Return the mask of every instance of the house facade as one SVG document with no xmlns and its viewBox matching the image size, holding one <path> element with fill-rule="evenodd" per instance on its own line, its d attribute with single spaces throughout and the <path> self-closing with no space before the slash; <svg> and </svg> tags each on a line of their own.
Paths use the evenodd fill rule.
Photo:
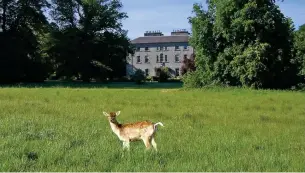
<svg viewBox="0 0 305 173">
<path fill-rule="evenodd" d="M 189 44 L 189 32 L 185 30 L 180 30 L 176 31 L 172 31 L 170 36 L 163 36 L 162 32 L 156 31 L 146 32 L 143 37 L 139 37 L 131 41 L 136 48 L 134 56 L 130 55 L 127 58 L 127 76 L 131 76 L 135 71 L 136 69 L 140 69 L 144 71 L 147 76 L 155 76 L 156 74 L 155 69 L 163 66 L 168 67 L 172 77 L 176 76 L 180 76 L 180 69 L 182 62 L 184 58 L 189 58 L 193 53 L 193 48 Z"/>
</svg>

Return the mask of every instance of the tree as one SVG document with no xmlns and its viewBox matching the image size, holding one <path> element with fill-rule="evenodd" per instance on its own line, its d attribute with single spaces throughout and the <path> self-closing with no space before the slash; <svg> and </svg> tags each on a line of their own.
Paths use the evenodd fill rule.
<svg viewBox="0 0 305 173">
<path fill-rule="evenodd" d="M 208 9 L 204 10 L 200 4 L 194 4 L 193 11 L 196 15 L 190 18 L 190 22 L 192 26 L 192 32 L 191 45 L 196 49 L 196 58 L 195 62 L 196 70 L 193 76 L 196 76 L 196 82 L 199 86 L 211 84 L 221 84 L 235 86 L 246 86 L 256 88 L 288 88 L 297 84 L 299 80 L 298 71 L 298 64 L 293 53 L 293 24 L 291 20 L 283 15 L 273 0 L 207 0 Z"/>
<path fill-rule="evenodd" d="M 130 41 L 127 37 L 127 32 L 123 30 L 120 21 L 128 17 L 126 13 L 120 12 L 122 5 L 119 0 L 52 0 L 52 5 L 53 7 L 51 13 L 52 18 L 55 22 L 48 44 L 48 54 L 53 57 L 56 64 L 56 75 L 68 78 L 77 77 L 87 82 L 92 78 L 104 79 L 107 77 L 115 77 L 123 75 L 122 70 L 119 69 L 125 69 L 126 58 L 128 54 L 133 52 Z"/>
<path fill-rule="evenodd" d="M 46 30 L 48 23 L 46 18 L 43 13 L 43 9 L 49 6 L 46 0 L 35 1 L 29 0 L 0 0 L 0 23 L 1 27 L 0 32 L 0 50 L 1 54 L 0 61 L 0 82 L 3 83 L 30 82 L 43 82 L 49 71 L 47 60 L 42 56 L 42 52 L 40 51 L 41 45 L 41 36 L 48 30 Z"/>
<path fill-rule="evenodd" d="M 181 68 L 180 69 L 182 75 L 186 74 L 184 73 L 195 71 L 196 67 L 195 69 L 195 54 L 192 54 L 190 58 L 188 58 L 184 57 Z"/>
<path fill-rule="evenodd" d="M 295 42 L 296 56 L 301 65 L 300 70 L 300 75 L 304 76 L 305 74 L 305 24 L 304 24 L 299 27 L 299 28 L 295 33 Z"/>
</svg>

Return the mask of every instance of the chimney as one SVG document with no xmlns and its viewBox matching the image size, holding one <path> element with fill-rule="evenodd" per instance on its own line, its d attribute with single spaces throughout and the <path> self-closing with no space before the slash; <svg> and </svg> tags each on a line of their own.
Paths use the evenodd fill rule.
<svg viewBox="0 0 305 173">
<path fill-rule="evenodd" d="M 186 29 L 182 29 L 180 30 L 174 30 L 171 32 L 171 36 L 175 36 L 184 35 L 188 36 L 190 34 Z"/>
<path fill-rule="evenodd" d="M 146 31 L 144 34 L 144 36 L 163 36 L 164 34 L 159 30 L 157 31 Z"/>
</svg>

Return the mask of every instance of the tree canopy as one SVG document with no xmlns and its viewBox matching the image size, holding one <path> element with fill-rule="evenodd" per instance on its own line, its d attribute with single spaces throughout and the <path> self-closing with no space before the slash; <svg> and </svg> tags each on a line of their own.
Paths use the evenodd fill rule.
<svg viewBox="0 0 305 173">
<path fill-rule="evenodd" d="M 119 0 L 42 0 L 38 1 L 28 0 L 0 0 L 0 23 L 1 27 L 0 32 L 1 45 L 0 72 L 0 80 L 2 83 L 31 82 L 44 81 L 50 74 L 55 74 L 57 78 L 66 78 L 64 79 L 78 78 L 89 82 L 92 78 L 101 79 L 125 76 L 125 65 L 127 54 L 134 52 L 127 36 L 127 31 L 123 30 L 121 21 L 127 18 L 127 14 L 121 11 L 122 5 Z"/>
<path fill-rule="evenodd" d="M 119 76 L 119 68 L 124 70 L 120 73 L 125 73 L 125 59 L 128 53 L 131 53 L 132 51 L 127 34 L 122 28 L 121 20 L 127 18 L 127 14 L 119 11 L 122 6 L 121 2 L 116 0 L 52 0 L 53 7 L 51 12 L 52 18 L 55 22 L 57 27 L 51 32 L 50 46 L 48 50 L 49 53 L 56 63 L 56 72 L 59 76 L 76 77 L 88 82 L 92 78 L 98 78 L 102 79 L 111 76 Z"/>
<path fill-rule="evenodd" d="M 256 88 L 288 88 L 297 84 L 300 78 L 299 73 L 299 62 L 294 55 L 294 36 L 294 28 L 292 20 L 284 16 L 274 1 L 268 0 L 211 0 L 207 2 L 209 8 L 205 11 L 200 4 L 194 4 L 193 11 L 195 15 L 189 19 L 192 26 L 192 33 L 191 44 L 196 51 L 196 71 L 187 77 L 197 77 L 193 80 L 187 79 L 187 81 L 192 81 L 200 86 L 211 84 L 221 84 L 233 86 L 244 86 Z"/>
<path fill-rule="evenodd" d="M 27 0 L 0 0 L 0 23 L 1 27 L 0 32 L 0 50 L 1 54 L 0 61 L 0 83 L 13 83 L 23 81 L 40 81 L 45 79 L 48 67 L 47 60 L 42 57 L 40 46 L 40 36 L 46 31 L 47 19 L 43 13 L 43 8 L 47 8 L 49 4 L 44 0 L 37 1 Z"/>
</svg>

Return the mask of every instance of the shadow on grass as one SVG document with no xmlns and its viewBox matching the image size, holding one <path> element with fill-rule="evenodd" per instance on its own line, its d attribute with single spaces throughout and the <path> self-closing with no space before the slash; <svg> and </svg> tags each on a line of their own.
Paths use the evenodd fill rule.
<svg viewBox="0 0 305 173">
<path fill-rule="evenodd" d="M 109 83 L 95 82 L 90 83 L 74 82 L 54 81 L 47 81 L 43 83 L 29 83 L 10 85 L 0 85 L 0 88 L 5 88 L 3 87 L 10 88 L 104 88 L 125 89 L 173 89 L 182 88 L 183 83 L 181 82 L 170 82 L 166 83 L 166 82 L 162 83 L 154 82 L 148 82 L 139 85 L 133 82 L 107 82 Z"/>
</svg>

